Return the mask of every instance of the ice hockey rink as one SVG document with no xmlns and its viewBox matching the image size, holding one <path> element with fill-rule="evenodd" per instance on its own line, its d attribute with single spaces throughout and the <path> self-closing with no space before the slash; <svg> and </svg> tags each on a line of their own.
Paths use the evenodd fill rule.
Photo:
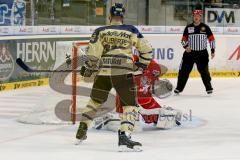
<svg viewBox="0 0 240 160">
<path fill-rule="evenodd" d="M 74 140 L 77 125 L 37 125 L 23 124 L 16 121 L 18 117 L 27 112 L 30 112 L 33 108 L 49 91 L 49 87 L 46 86 L 12 91 L 0 92 L 0 150 L 1 160 L 17 160 L 21 159 L 28 160 L 32 159 L 39 160 L 48 159 L 54 160 L 69 159 L 92 160 L 144 160 L 148 159 L 165 160 L 240 160 L 240 154 L 239 150 L 240 146 L 240 108 L 239 104 L 240 86 L 240 78 L 213 78 L 214 93 L 211 97 L 207 96 L 200 78 L 192 78 L 189 81 L 184 92 L 179 96 L 172 96 L 166 99 L 159 101 L 164 104 L 181 110 L 188 115 L 191 109 L 192 115 L 192 120 L 184 121 L 182 126 L 167 130 L 159 130 L 152 128 L 147 128 L 142 132 L 133 134 L 133 139 L 139 140 L 143 145 L 143 152 L 135 153 L 117 152 L 117 133 L 109 131 L 99 131 L 92 129 L 89 132 L 87 141 L 78 146 L 74 145 L 75 139 Z M 175 85 L 177 79 L 170 79 Z"/>
</svg>

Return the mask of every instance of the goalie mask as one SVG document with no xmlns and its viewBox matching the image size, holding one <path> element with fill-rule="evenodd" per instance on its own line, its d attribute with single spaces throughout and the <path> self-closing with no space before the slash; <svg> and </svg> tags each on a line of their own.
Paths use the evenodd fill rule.
<svg viewBox="0 0 240 160">
<path fill-rule="evenodd" d="M 144 70 L 144 75 L 151 79 L 153 81 L 154 81 L 158 80 L 161 73 L 161 69 L 159 64 L 158 64 L 154 61 L 150 61 L 152 62 L 148 65 L 147 69 Z"/>
</svg>

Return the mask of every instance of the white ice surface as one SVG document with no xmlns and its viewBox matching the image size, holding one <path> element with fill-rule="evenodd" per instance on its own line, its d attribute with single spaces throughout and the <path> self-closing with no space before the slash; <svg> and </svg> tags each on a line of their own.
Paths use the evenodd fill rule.
<svg viewBox="0 0 240 160">
<path fill-rule="evenodd" d="M 29 125 L 16 122 L 17 117 L 23 113 L 32 109 L 39 100 L 50 89 L 47 87 L 42 87 L 4 92 L 0 92 L 0 160 L 67 160 L 73 159 L 84 160 L 179 160 L 240 160 L 240 78 L 213 79 L 213 84 L 215 89 L 213 97 L 207 97 L 203 88 L 203 85 L 200 79 L 190 79 L 185 90 L 181 96 L 175 96 L 162 100 L 162 103 L 172 107 L 180 109 L 185 113 L 192 111 L 193 121 L 185 121 L 183 126 L 170 130 L 147 130 L 143 132 L 134 134 L 133 139 L 142 142 L 144 151 L 140 153 L 121 153 L 117 152 L 117 134 L 112 132 L 90 130 L 87 141 L 79 146 L 74 146 L 74 136 L 78 125 L 71 126 L 63 125 Z M 172 79 L 173 83 L 176 84 L 176 80 Z"/>
</svg>

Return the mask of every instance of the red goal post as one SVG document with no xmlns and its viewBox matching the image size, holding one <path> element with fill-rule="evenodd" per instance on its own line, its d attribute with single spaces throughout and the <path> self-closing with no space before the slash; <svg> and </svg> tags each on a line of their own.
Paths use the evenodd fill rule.
<svg viewBox="0 0 240 160">
<path fill-rule="evenodd" d="M 72 75 L 72 107 L 71 112 L 72 114 L 71 119 L 73 124 L 75 124 L 76 120 L 77 101 L 76 96 L 77 98 L 77 86 L 78 78 L 77 74 L 78 75 L 77 71 L 78 67 L 78 58 L 77 58 L 79 55 L 80 49 L 81 51 L 88 46 L 89 42 L 87 41 L 75 41 L 77 42 L 73 42 L 73 49 L 72 58 L 73 56 L 72 64 L 73 62 L 72 67 L 73 70 Z"/>
</svg>

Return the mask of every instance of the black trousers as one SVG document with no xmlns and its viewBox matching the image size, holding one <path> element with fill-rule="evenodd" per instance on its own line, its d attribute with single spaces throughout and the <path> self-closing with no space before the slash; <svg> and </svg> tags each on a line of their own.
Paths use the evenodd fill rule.
<svg viewBox="0 0 240 160">
<path fill-rule="evenodd" d="M 106 76 L 102 76 L 98 75 L 95 77 L 95 82 L 94 82 L 91 94 L 91 98 L 97 102 L 101 103 L 101 104 L 105 102 L 107 100 L 108 96 L 109 93 L 112 88 L 116 88 L 115 89 L 117 93 L 120 97 L 120 101 L 122 106 L 137 106 L 137 98 L 136 89 L 134 81 L 133 76 L 132 74 L 127 74 L 125 75 Z"/>
<path fill-rule="evenodd" d="M 193 51 L 190 53 L 184 52 L 182 60 L 180 67 L 178 76 L 178 80 L 176 89 L 180 92 L 182 92 L 184 89 L 186 84 L 189 77 L 190 72 L 191 72 L 195 62 L 197 66 L 197 68 L 200 74 L 204 85 L 206 89 L 206 91 L 213 90 L 211 83 L 211 79 L 209 71 L 208 62 L 209 64 L 209 56 L 207 50 L 203 50 L 201 51 Z"/>
</svg>

